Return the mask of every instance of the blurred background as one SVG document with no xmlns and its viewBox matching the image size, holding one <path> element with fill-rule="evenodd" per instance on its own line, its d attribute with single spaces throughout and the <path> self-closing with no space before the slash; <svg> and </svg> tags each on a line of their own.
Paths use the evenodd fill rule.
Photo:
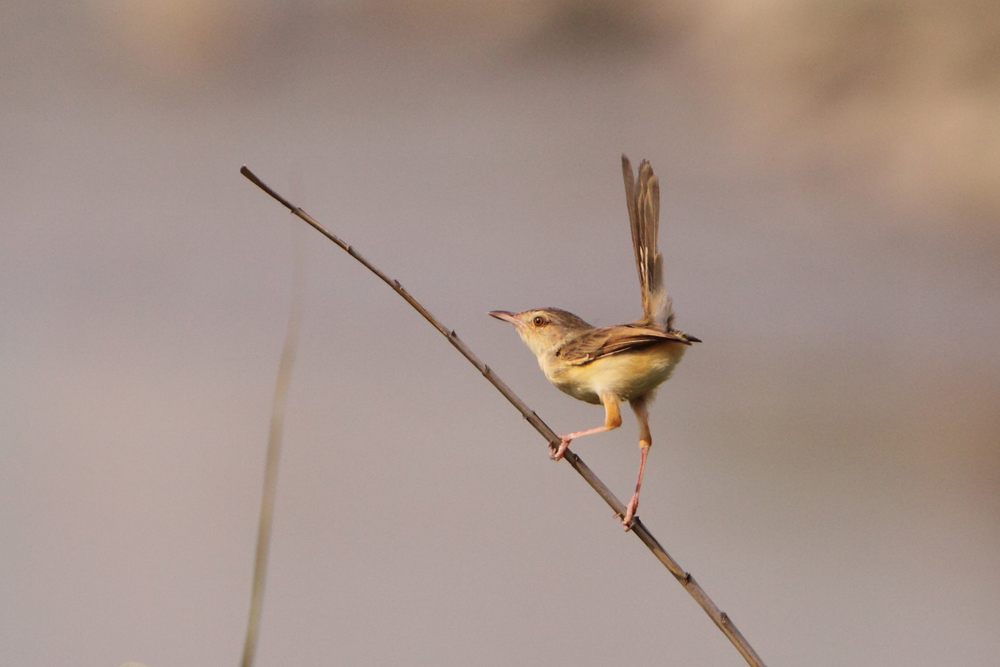
<svg viewBox="0 0 1000 667">
<path fill-rule="evenodd" d="M 659 393 L 640 516 L 772 665 L 987 665 L 1000 653 L 1000 297 L 1000 11 L 992 0 L 815 2 L 490 0 L 13 1 L 0 28 L 0 198 L 0 663 L 14 665 L 233 665 L 239 660 L 247 614 L 270 405 L 290 301 L 296 243 L 305 248 L 308 283 L 301 341 L 291 386 L 258 664 L 741 665 L 744 661 L 698 607 L 566 464 L 551 464 L 539 436 L 439 335 L 373 276 L 238 175 L 243 162 L 404 285 L 461 337 L 559 433 L 597 425 L 603 413 L 551 388 L 512 329 L 486 316 L 487 310 L 559 305 L 598 325 L 631 319 L 641 312 L 618 159 L 651 160 L 662 182 L 661 245 L 680 327 L 703 339 Z M 577 442 L 573 447 L 621 498 L 630 494 L 638 458 L 634 418 L 627 412 L 623 429 Z"/>
</svg>

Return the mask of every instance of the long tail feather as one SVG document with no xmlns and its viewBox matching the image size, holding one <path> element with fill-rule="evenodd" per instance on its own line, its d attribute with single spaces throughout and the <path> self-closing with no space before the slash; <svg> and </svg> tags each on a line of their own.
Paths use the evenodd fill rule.
<svg viewBox="0 0 1000 667">
<path fill-rule="evenodd" d="M 644 159 L 639 166 L 638 183 L 634 179 L 632 168 L 628 159 L 623 153 L 622 160 L 623 172 L 636 264 L 640 283 L 643 311 L 642 322 L 669 327 L 673 318 L 671 300 L 663 284 L 663 259 L 658 249 L 659 183 L 650 164 Z"/>
</svg>

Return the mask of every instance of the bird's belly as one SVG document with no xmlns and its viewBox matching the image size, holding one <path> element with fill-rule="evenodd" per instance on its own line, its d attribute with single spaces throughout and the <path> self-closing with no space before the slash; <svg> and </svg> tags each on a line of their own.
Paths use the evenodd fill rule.
<svg viewBox="0 0 1000 667">
<path fill-rule="evenodd" d="M 554 365 L 543 366 L 543 370 L 550 381 L 562 391 L 580 400 L 594 404 L 601 404 L 600 393 L 611 393 L 621 401 L 627 401 L 647 395 L 668 379 L 683 355 L 687 346 L 680 343 L 666 342 L 642 349 L 600 358 L 585 365 L 558 367 Z"/>
</svg>

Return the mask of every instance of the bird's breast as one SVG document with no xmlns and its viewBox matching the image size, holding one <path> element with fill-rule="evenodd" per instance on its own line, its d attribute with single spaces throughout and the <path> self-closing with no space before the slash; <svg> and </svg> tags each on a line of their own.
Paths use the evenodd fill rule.
<svg viewBox="0 0 1000 667">
<path fill-rule="evenodd" d="M 560 390 L 580 400 L 599 405 L 601 393 L 611 393 L 622 401 L 631 400 L 648 394 L 668 379 L 687 348 L 684 344 L 672 341 L 665 341 L 644 348 L 607 356 L 579 365 L 570 365 L 554 357 L 539 358 L 540 365 L 547 378 Z"/>
</svg>

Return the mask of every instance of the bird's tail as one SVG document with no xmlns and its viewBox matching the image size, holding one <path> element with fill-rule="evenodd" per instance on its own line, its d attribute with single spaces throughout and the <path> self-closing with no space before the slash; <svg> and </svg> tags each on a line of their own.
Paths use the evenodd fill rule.
<svg viewBox="0 0 1000 667">
<path fill-rule="evenodd" d="M 659 184 L 651 166 L 645 159 L 639 166 L 638 182 L 635 181 L 631 165 L 624 153 L 622 159 L 623 172 L 636 264 L 640 282 L 643 312 L 642 323 L 656 324 L 669 329 L 673 318 L 672 303 L 663 283 L 663 260 L 658 248 Z"/>
</svg>

